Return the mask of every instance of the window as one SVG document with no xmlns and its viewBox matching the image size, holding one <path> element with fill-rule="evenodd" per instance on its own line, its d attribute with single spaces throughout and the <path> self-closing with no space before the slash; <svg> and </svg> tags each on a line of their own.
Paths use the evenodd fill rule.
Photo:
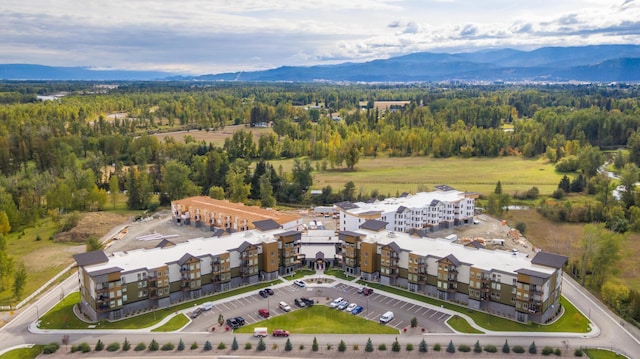
<svg viewBox="0 0 640 359">
<path fill-rule="evenodd" d="M 124 295 L 123 295 L 122 299 L 125 303 L 128 299 L 128 296 L 126 294 Z"/>
</svg>

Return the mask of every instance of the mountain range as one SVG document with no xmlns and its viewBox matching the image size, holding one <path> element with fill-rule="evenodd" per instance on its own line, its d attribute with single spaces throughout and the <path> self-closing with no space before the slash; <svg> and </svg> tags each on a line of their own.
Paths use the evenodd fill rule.
<svg viewBox="0 0 640 359">
<path fill-rule="evenodd" d="M 39 65 L 0 65 L 0 79 L 17 80 L 156 80 L 273 82 L 280 81 L 304 82 L 319 81 L 354 82 L 432 82 L 451 81 L 474 82 L 566 82 L 570 81 L 591 82 L 640 82 L 640 45 L 594 45 L 577 47 L 545 47 L 530 51 L 510 49 L 501 49 L 459 53 L 442 53 L 424 52 L 360 63 L 349 62 L 335 65 L 300 66 L 286 66 L 262 71 L 240 72 L 187 76 L 159 72 L 141 71 L 120 71 L 94 70 L 78 67 L 50 67 Z"/>
</svg>

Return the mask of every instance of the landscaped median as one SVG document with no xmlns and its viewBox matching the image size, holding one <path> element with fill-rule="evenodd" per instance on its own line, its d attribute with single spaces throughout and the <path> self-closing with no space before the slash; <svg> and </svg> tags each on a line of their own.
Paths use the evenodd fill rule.
<svg viewBox="0 0 640 359">
<path fill-rule="evenodd" d="M 256 323 L 236 329 L 235 333 L 253 333 L 253 327 L 267 327 L 271 331 L 277 328 L 288 330 L 292 334 L 398 334 L 399 330 L 358 316 L 321 305 L 314 305 L 314 306 L 294 311 L 283 315 L 279 315 Z"/>
<path fill-rule="evenodd" d="M 219 300 L 245 293 L 254 291 L 281 283 L 281 280 L 278 280 L 247 286 L 205 297 L 200 298 L 196 300 L 173 305 L 171 307 L 154 311 L 150 311 L 140 315 L 133 316 L 117 321 L 111 321 L 103 320 L 96 323 L 88 323 L 77 318 L 73 312 L 73 307 L 80 302 L 80 294 L 76 292 L 70 294 L 40 318 L 39 329 L 138 329 L 150 327 L 162 321 L 165 317 L 181 310 L 188 309 L 206 302 Z"/>
<path fill-rule="evenodd" d="M 560 303 L 564 309 L 562 316 L 557 320 L 549 324 L 523 323 L 501 317 L 491 315 L 483 312 L 472 310 L 463 306 L 429 297 L 403 289 L 359 280 L 358 283 L 372 288 L 415 300 L 461 313 L 469 317 L 478 325 L 485 329 L 492 331 L 537 332 L 556 332 L 579 333 L 586 333 L 591 332 L 590 321 L 567 300 L 561 296 Z M 475 329 L 471 330 L 472 326 L 461 323 L 461 317 L 454 319 L 450 319 L 448 323 L 456 330 L 465 333 L 478 333 Z"/>
</svg>

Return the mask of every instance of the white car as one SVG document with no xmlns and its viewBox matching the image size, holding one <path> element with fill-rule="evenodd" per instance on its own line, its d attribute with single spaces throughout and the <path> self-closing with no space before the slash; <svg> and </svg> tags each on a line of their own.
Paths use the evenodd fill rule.
<svg viewBox="0 0 640 359">
<path fill-rule="evenodd" d="M 348 306 L 350 302 L 348 300 L 344 300 L 337 306 L 337 309 L 342 310 L 343 310 Z"/>
<path fill-rule="evenodd" d="M 306 285 L 304 281 L 300 280 L 294 280 L 294 284 L 302 288 L 305 288 Z"/>
<path fill-rule="evenodd" d="M 290 312 L 291 310 L 291 308 L 287 303 L 283 302 L 279 302 L 279 308 L 286 312 Z"/>
<path fill-rule="evenodd" d="M 358 306 L 358 304 L 354 303 L 352 303 L 348 305 L 345 310 L 349 312 L 350 312 Z"/>
<path fill-rule="evenodd" d="M 341 297 L 339 297 L 335 299 L 328 305 L 332 308 L 336 308 L 344 299 Z"/>
</svg>

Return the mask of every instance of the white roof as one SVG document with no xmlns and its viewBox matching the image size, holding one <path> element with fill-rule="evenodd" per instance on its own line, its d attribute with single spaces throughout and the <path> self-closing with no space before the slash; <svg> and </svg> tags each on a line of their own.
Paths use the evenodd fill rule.
<svg viewBox="0 0 640 359">
<path fill-rule="evenodd" d="M 432 256 L 438 258 L 443 258 L 453 254 L 460 262 L 485 271 L 500 271 L 512 273 L 520 269 L 527 269 L 547 274 L 553 274 L 555 269 L 550 267 L 535 265 L 531 263 L 531 259 L 522 254 L 514 254 L 510 252 L 499 250 L 478 249 L 449 241 L 441 238 L 436 239 L 430 238 L 419 238 L 411 236 L 405 233 L 388 232 L 384 232 L 379 234 L 367 236 L 363 241 L 374 242 L 384 245 L 394 242 L 403 250 L 409 252 L 422 256 Z"/>
<path fill-rule="evenodd" d="M 356 214 L 374 211 L 379 211 L 383 213 L 395 212 L 400 206 L 403 206 L 411 209 L 422 208 L 426 208 L 435 200 L 447 203 L 455 203 L 465 198 L 465 193 L 457 190 L 451 190 L 449 191 L 420 192 L 413 195 L 409 194 L 407 197 L 392 198 L 388 198 L 382 201 L 377 201 L 373 203 L 358 202 L 354 203 L 358 208 L 349 209 L 345 212 Z"/>
</svg>

